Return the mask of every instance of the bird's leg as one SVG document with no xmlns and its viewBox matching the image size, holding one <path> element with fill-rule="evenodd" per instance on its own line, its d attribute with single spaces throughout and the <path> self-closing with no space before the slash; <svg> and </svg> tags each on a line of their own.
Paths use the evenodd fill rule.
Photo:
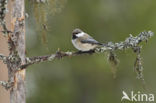
<svg viewBox="0 0 156 103">
<path fill-rule="evenodd" d="M 74 54 L 83 54 L 83 51 L 78 51 Z"/>
<path fill-rule="evenodd" d="M 89 50 L 88 53 L 91 54 L 95 53 L 95 50 L 91 49 L 93 50 Z"/>
</svg>

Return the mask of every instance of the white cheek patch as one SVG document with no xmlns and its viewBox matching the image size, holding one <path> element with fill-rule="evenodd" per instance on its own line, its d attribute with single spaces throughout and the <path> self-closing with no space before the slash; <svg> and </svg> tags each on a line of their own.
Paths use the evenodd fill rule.
<svg viewBox="0 0 156 103">
<path fill-rule="evenodd" d="M 80 37 L 81 37 L 85 35 L 85 34 L 86 33 L 83 32 L 79 33 L 75 36 Z"/>
</svg>

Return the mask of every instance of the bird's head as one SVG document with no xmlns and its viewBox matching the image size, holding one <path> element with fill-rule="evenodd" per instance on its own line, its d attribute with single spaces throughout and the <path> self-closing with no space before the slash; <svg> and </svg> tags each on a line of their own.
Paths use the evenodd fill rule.
<svg viewBox="0 0 156 103">
<path fill-rule="evenodd" d="M 76 38 L 84 36 L 85 33 L 81 30 L 81 29 L 77 28 L 73 30 L 72 35 L 72 39 L 76 39 Z"/>
</svg>

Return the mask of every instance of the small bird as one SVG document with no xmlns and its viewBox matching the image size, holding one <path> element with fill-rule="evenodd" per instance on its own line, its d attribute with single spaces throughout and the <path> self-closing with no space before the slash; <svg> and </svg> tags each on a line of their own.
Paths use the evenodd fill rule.
<svg viewBox="0 0 156 103">
<path fill-rule="evenodd" d="M 97 41 L 92 37 L 86 33 L 82 31 L 83 30 L 76 28 L 78 29 L 74 29 L 72 33 L 72 43 L 77 50 L 78 48 L 78 50 L 83 52 L 88 51 L 94 50 L 96 48 L 100 46 L 103 46 L 105 44 L 100 43 Z"/>
</svg>

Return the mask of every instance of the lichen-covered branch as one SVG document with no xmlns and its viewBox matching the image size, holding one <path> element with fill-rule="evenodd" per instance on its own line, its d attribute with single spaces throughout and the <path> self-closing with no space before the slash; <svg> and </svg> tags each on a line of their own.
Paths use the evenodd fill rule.
<svg viewBox="0 0 156 103">
<path fill-rule="evenodd" d="M 7 86 L 7 82 L 3 81 L 0 81 L 0 85 L 6 88 Z"/>
<path fill-rule="evenodd" d="M 68 57 L 75 56 L 83 54 L 91 54 L 95 52 L 95 51 L 80 52 L 68 52 L 58 51 L 54 54 L 53 54 L 45 56 L 40 56 L 28 58 L 27 56 L 26 60 L 26 64 L 20 66 L 19 69 L 20 70 L 24 69 L 30 65 L 37 63 L 48 61 L 53 61 L 55 59 L 60 59 L 64 57 Z"/>
<path fill-rule="evenodd" d="M 2 86 L 7 90 L 11 88 L 13 86 L 13 82 L 0 81 L 0 85 Z"/>
<path fill-rule="evenodd" d="M 142 41 L 146 41 L 151 37 L 155 34 L 154 33 L 150 31 L 146 32 L 145 30 L 145 32 L 141 32 L 138 36 L 134 37 L 135 36 L 129 35 L 131 36 L 125 39 L 127 40 L 117 43 L 108 42 L 105 46 L 98 48 L 97 48 L 94 50 L 86 52 L 67 52 L 57 51 L 56 53 L 49 55 L 45 56 L 29 57 L 31 58 L 27 57 L 26 60 L 26 64 L 21 65 L 19 69 L 17 70 L 21 70 L 24 69 L 30 65 L 37 63 L 43 62 L 46 61 L 51 61 L 55 59 L 59 59 L 64 57 L 68 57 L 80 55 L 85 54 L 100 53 L 108 51 L 111 55 L 110 54 L 110 58 L 109 60 L 115 65 L 117 64 L 117 60 L 115 55 L 114 52 L 117 50 L 124 50 L 129 48 L 133 49 L 136 54 L 137 52 L 137 55 L 140 55 L 140 49 L 141 49 L 139 45 Z M 141 72 L 142 71 L 140 67 L 135 67 L 137 68 L 136 71 L 140 72 L 140 73 L 137 74 L 141 75 Z M 137 58 L 141 58 L 139 57 L 137 56 Z M 140 76 L 140 77 L 141 78 L 143 76 Z M 139 63 L 140 66 L 141 63 Z M 139 60 L 141 59 L 136 59 Z M 139 53 L 138 51 L 139 49 Z M 138 61 L 140 62 L 142 61 Z"/>
<path fill-rule="evenodd" d="M 144 31 L 146 32 L 142 32 L 137 36 L 135 37 L 131 35 L 133 34 L 130 34 L 130 37 L 126 38 L 125 41 L 124 41 L 117 43 L 108 42 L 107 45 L 107 46 L 101 48 L 97 48 L 97 51 L 99 51 L 103 52 L 109 50 L 115 51 L 116 50 L 123 50 L 129 48 L 135 49 L 138 45 L 139 47 L 139 45 L 142 41 L 146 41 L 147 42 L 149 38 L 153 36 L 155 34 L 151 31 L 147 31 L 149 32 Z"/>
<path fill-rule="evenodd" d="M 5 56 L 2 54 L 0 54 L 0 60 L 4 60 Z"/>
<path fill-rule="evenodd" d="M 1 60 L 5 63 L 6 63 L 7 57 L 2 54 L 0 54 L 0 60 Z"/>
</svg>

